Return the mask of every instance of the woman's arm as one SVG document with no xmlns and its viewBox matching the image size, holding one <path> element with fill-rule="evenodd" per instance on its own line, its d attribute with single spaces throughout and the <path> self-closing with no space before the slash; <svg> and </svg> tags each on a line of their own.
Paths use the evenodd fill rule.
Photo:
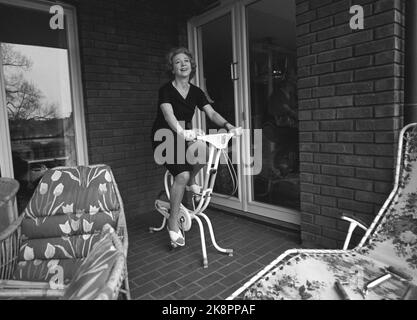
<svg viewBox="0 0 417 320">
<path fill-rule="evenodd" d="M 229 131 L 235 128 L 235 127 L 222 117 L 219 113 L 214 110 L 210 104 L 208 104 L 204 106 L 203 109 L 206 114 L 211 121 L 220 127 L 223 128 L 227 129 Z"/>
<path fill-rule="evenodd" d="M 186 130 L 181 126 L 176 117 L 174 114 L 172 106 L 170 103 L 161 103 L 160 107 L 163 113 L 165 119 L 168 124 L 173 131 L 185 138 L 186 141 L 195 139 L 195 133 L 191 130 Z"/>
<path fill-rule="evenodd" d="M 161 103 L 160 107 L 163 113 L 165 119 L 168 124 L 172 130 L 178 134 L 181 134 L 184 129 L 185 128 L 182 128 L 174 114 L 172 106 L 170 103 Z"/>
</svg>

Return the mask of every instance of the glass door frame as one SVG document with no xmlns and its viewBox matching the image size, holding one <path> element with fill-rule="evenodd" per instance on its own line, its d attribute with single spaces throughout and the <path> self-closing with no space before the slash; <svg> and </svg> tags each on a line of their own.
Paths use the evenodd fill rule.
<svg viewBox="0 0 417 320">
<path fill-rule="evenodd" d="M 75 7 L 63 3 L 59 3 L 64 9 L 65 25 L 68 42 L 68 58 L 70 78 L 72 108 L 74 122 L 76 145 L 77 165 L 88 165 L 88 152 L 86 135 L 82 85 L 81 80 L 81 70 L 79 50 L 77 22 L 76 19 L 76 11 Z M 0 164 L 1 176 L 14 178 L 14 174 L 12 158 L 12 153 L 9 128 L 5 91 L 3 68 L 0 62 L 0 153 Z M 25 8 L 49 12 L 50 7 L 58 3 L 36 0 L 34 1 L 22 0 L 0 0 L 0 3 Z M 1 62 L 1 51 L 0 49 L 0 60 Z"/>
<path fill-rule="evenodd" d="M 238 79 L 235 83 L 235 113 L 238 120 L 236 124 L 245 129 L 251 129 L 251 106 L 249 60 L 248 33 L 246 14 L 246 7 L 257 2 L 263 0 L 231 0 L 199 16 L 191 18 L 188 23 L 188 36 L 189 46 L 196 55 L 197 70 L 196 82 L 197 86 L 201 84 L 202 66 L 202 62 L 198 60 L 201 55 L 201 44 L 198 43 L 198 27 L 213 20 L 229 12 L 232 14 L 233 51 L 233 55 L 237 64 Z M 241 163 L 238 167 L 239 183 L 239 193 L 240 205 L 231 205 L 230 201 L 226 201 L 219 196 L 213 198 L 212 202 L 219 205 L 237 209 L 257 215 L 295 225 L 301 224 L 300 211 L 292 209 L 268 204 L 253 200 L 253 180 L 251 175 L 244 175 L 241 166 L 250 163 L 251 156 L 250 153 L 251 139 L 250 135 L 244 135 L 241 143 L 243 151 L 240 153 L 242 157 Z M 205 116 L 199 111 L 193 124 L 204 128 L 205 120 Z"/>
<path fill-rule="evenodd" d="M 196 76 L 193 80 L 194 84 L 203 88 L 203 69 L 202 54 L 201 31 L 200 27 L 220 17 L 230 14 L 231 20 L 232 46 L 232 50 L 233 62 L 241 61 L 240 52 L 239 48 L 240 44 L 239 28 L 236 28 L 236 22 L 240 20 L 237 16 L 239 13 L 235 4 L 226 4 L 205 13 L 197 17 L 191 18 L 188 22 L 187 28 L 188 34 L 189 48 L 194 52 L 197 66 Z M 245 211 L 245 207 L 246 199 L 244 199 L 246 192 L 246 186 L 243 180 L 243 173 L 240 166 L 237 166 L 238 184 L 238 197 L 228 197 L 214 192 L 211 202 L 218 205 Z M 242 93 L 241 82 L 238 80 L 234 80 L 233 83 L 234 90 L 235 112 L 236 126 L 240 126 L 245 127 L 243 123 L 243 116 L 236 106 L 240 104 Z M 205 116 L 203 112 L 197 111 L 193 121 L 193 126 L 200 128 L 206 128 Z M 241 146 L 236 142 L 237 151 L 236 154 L 241 154 L 240 150 Z M 239 62 L 236 70 L 238 77 L 241 73 Z"/>
</svg>

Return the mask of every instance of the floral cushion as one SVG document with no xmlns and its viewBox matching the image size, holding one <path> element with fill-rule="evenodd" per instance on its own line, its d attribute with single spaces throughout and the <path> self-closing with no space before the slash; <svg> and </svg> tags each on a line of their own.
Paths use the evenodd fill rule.
<svg viewBox="0 0 417 320">
<path fill-rule="evenodd" d="M 399 207 L 404 203 L 401 200 L 393 209 L 390 215 L 378 226 L 377 231 L 372 237 L 368 245 L 359 251 L 374 259 L 390 265 L 404 272 L 417 280 L 417 216 Z M 402 199 L 407 199 L 407 196 Z"/>
<path fill-rule="evenodd" d="M 384 269 L 387 265 L 351 251 L 344 254 L 325 253 L 307 254 L 300 253 L 283 265 L 276 266 L 263 277 L 250 286 L 243 294 L 243 299 L 258 300 L 339 300 L 343 298 L 335 287 L 335 280 L 339 281 L 350 299 L 365 299 L 361 294 L 364 284 L 384 274 Z M 401 299 L 407 289 L 407 284 L 394 277 L 369 290 L 365 300 L 395 299 Z"/>
<path fill-rule="evenodd" d="M 417 280 L 417 160 L 417 135 L 411 132 L 406 140 L 408 152 L 404 158 L 402 177 L 399 190 L 387 212 L 378 224 L 376 229 L 370 238 L 366 246 L 361 248 L 361 252 L 372 258 L 393 266 Z"/>
<path fill-rule="evenodd" d="M 95 245 L 78 269 L 64 295 L 63 299 L 80 300 L 90 300 L 98 298 L 100 296 L 101 299 L 105 298 L 109 299 L 113 299 L 113 293 L 107 285 L 111 272 L 118 259 L 124 259 L 123 251 L 117 251 L 112 242 L 110 231 L 103 231 L 103 236 Z"/>
</svg>

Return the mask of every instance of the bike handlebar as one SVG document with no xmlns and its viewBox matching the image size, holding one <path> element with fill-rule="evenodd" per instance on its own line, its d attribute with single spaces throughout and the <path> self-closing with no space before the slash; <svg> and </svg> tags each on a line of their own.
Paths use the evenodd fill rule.
<svg viewBox="0 0 417 320">
<path fill-rule="evenodd" d="M 239 136 L 242 134 L 242 129 L 243 128 L 240 127 L 236 128 L 235 132 L 220 133 L 216 134 L 201 135 L 196 137 L 196 140 L 199 140 L 207 142 L 219 149 L 223 149 L 227 147 L 229 141 L 232 137 Z"/>
</svg>

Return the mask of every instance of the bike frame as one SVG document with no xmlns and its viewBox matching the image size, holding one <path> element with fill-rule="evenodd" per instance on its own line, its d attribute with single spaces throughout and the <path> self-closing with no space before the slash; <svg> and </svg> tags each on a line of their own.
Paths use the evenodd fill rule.
<svg viewBox="0 0 417 320">
<path fill-rule="evenodd" d="M 218 134 L 214 134 L 201 136 L 198 136 L 196 140 L 208 142 L 209 144 L 209 158 L 205 170 L 205 174 L 203 180 L 203 184 L 201 197 L 197 207 L 190 214 L 198 215 L 205 210 L 208 206 L 210 202 L 214 187 L 215 181 L 217 174 L 217 169 L 220 161 L 220 157 L 223 149 L 227 148 L 229 140 L 235 135 L 229 133 L 222 133 Z M 168 176 L 170 176 L 168 170 L 165 175 L 164 183 L 165 189 L 168 199 L 170 199 L 170 186 L 168 182 Z M 171 175 L 171 186 L 173 182 L 173 177 Z"/>
<path fill-rule="evenodd" d="M 208 264 L 205 241 L 204 228 L 201 219 L 198 217 L 202 217 L 206 222 L 209 228 L 211 239 L 214 246 L 220 252 L 229 254 L 229 256 L 233 256 L 233 249 L 224 249 L 218 246 L 215 239 L 212 225 L 210 219 L 204 213 L 210 202 L 213 191 L 219 163 L 222 150 L 227 148 L 229 140 L 236 135 L 232 133 L 221 133 L 215 134 L 198 136 L 196 140 L 204 141 L 209 144 L 209 156 L 203 180 L 202 192 L 197 207 L 194 206 L 194 210 L 190 211 L 184 205 L 180 204 L 180 218 L 183 221 L 184 231 L 187 231 L 191 228 L 192 220 L 196 220 L 200 228 L 200 232 L 203 255 L 203 267 L 207 268 Z M 150 232 L 158 231 L 162 230 L 165 226 L 166 221 L 169 217 L 169 203 L 157 199 L 155 202 L 155 207 L 164 217 L 162 224 L 159 228 L 151 227 Z M 174 179 L 167 170 L 164 176 L 164 185 L 167 198 L 170 199 L 170 188 L 174 181 Z"/>
</svg>

